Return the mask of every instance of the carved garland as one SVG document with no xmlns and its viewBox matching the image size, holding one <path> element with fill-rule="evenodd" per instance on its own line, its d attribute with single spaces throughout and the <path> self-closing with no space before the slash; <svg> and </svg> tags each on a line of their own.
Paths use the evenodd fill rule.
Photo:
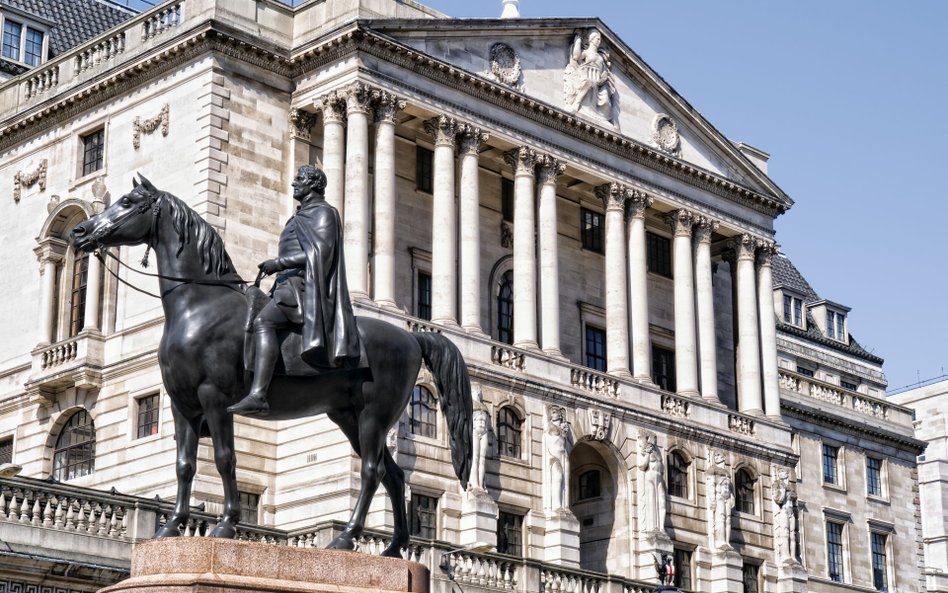
<svg viewBox="0 0 948 593">
<path fill-rule="evenodd" d="M 142 133 L 150 134 L 160 128 L 162 136 L 166 137 L 169 132 L 169 104 L 165 103 L 158 114 L 148 119 L 142 121 L 140 117 L 136 117 L 133 124 L 133 136 L 132 140 L 133 146 L 136 150 L 140 148 L 141 138 Z"/>
<path fill-rule="evenodd" d="M 36 170 L 30 173 L 26 173 L 19 171 L 15 174 L 14 181 L 13 197 L 15 202 L 20 203 L 22 187 L 28 187 L 38 183 L 40 192 L 45 191 L 48 163 L 47 159 L 42 159 Z"/>
</svg>

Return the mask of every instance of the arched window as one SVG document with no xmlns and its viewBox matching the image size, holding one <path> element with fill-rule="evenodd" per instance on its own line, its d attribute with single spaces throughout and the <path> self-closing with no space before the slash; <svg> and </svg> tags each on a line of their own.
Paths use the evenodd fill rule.
<svg viewBox="0 0 948 593">
<path fill-rule="evenodd" d="M 497 333 L 499 341 L 509 344 L 513 343 L 513 274 L 512 270 L 509 270 L 502 275 L 497 296 Z"/>
<path fill-rule="evenodd" d="M 521 458 L 521 444 L 522 440 L 521 435 L 522 431 L 521 428 L 523 421 L 518 414 L 515 409 L 509 406 L 505 406 L 498 411 L 497 418 L 497 443 L 499 455 L 508 457 L 517 458 Z"/>
<path fill-rule="evenodd" d="M 437 400 L 429 390 L 423 386 L 417 385 L 414 389 L 411 397 L 409 418 L 410 430 L 412 434 L 418 435 L 430 438 L 437 438 Z"/>
<path fill-rule="evenodd" d="M 755 483 L 756 481 L 750 471 L 742 468 L 737 471 L 735 477 L 735 505 L 739 512 L 751 514 L 755 514 Z"/>
<path fill-rule="evenodd" d="M 688 470 L 689 462 L 680 452 L 674 451 L 668 455 L 668 471 L 667 478 L 668 482 L 667 486 L 669 495 L 684 498 L 689 498 L 688 481 Z"/>
<path fill-rule="evenodd" d="M 67 481 L 90 474 L 94 472 L 95 451 L 95 430 L 93 422 L 87 411 L 81 410 L 72 415 L 63 427 L 57 439 L 54 455 L 53 472 L 53 478 L 59 481 Z"/>
<path fill-rule="evenodd" d="M 601 496 L 601 473 L 599 469 L 592 469 L 580 474 L 577 481 L 577 501 L 597 498 Z"/>
</svg>

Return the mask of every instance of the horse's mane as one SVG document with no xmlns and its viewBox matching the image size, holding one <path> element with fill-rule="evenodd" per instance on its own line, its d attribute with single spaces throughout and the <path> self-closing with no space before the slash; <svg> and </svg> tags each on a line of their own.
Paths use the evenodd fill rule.
<svg viewBox="0 0 948 593">
<path fill-rule="evenodd" d="M 232 262 L 224 247 L 223 241 L 215 229 L 179 198 L 167 192 L 160 192 L 162 197 L 167 201 L 172 219 L 173 226 L 178 235 L 179 245 L 176 253 L 180 255 L 185 245 L 191 242 L 192 238 L 196 241 L 200 259 L 206 273 L 213 274 L 218 278 L 229 273 L 236 272 Z"/>
</svg>

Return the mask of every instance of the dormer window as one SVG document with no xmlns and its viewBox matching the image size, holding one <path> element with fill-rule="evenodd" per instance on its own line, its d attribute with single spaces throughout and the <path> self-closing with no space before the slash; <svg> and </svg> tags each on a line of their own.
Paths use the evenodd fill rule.
<svg viewBox="0 0 948 593">
<path fill-rule="evenodd" d="M 787 294 L 783 294 L 784 316 L 784 322 L 800 327 L 803 327 L 803 302 L 800 298 Z"/>
<path fill-rule="evenodd" d="M 0 14 L 3 22 L 2 50 L 0 52 L 4 58 L 31 66 L 38 66 L 43 61 L 44 51 L 45 32 L 41 29 L 17 19 L 8 17 Z"/>
<path fill-rule="evenodd" d="M 830 338 L 841 341 L 846 341 L 845 324 L 845 315 L 836 311 L 828 310 L 826 312 L 826 326 L 827 336 Z"/>
</svg>

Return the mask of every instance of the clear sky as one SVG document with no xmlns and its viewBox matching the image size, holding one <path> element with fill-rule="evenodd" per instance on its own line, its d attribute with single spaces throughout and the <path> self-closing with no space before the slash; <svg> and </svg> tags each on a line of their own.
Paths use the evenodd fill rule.
<svg viewBox="0 0 948 593">
<path fill-rule="evenodd" d="M 887 2 L 864 0 L 800 0 L 777 2 L 754 0 L 652 0 L 520 0 L 523 17 L 598 16 L 723 134 L 771 153 L 770 176 L 797 202 L 793 208 L 776 222 L 778 243 L 822 297 L 850 307 L 850 331 L 865 348 L 884 358 L 890 389 L 948 373 L 948 286 L 946 260 L 948 253 L 948 149 L 948 1 Z M 425 4 L 455 17 L 499 17 L 502 0 L 420 0 Z"/>
</svg>

